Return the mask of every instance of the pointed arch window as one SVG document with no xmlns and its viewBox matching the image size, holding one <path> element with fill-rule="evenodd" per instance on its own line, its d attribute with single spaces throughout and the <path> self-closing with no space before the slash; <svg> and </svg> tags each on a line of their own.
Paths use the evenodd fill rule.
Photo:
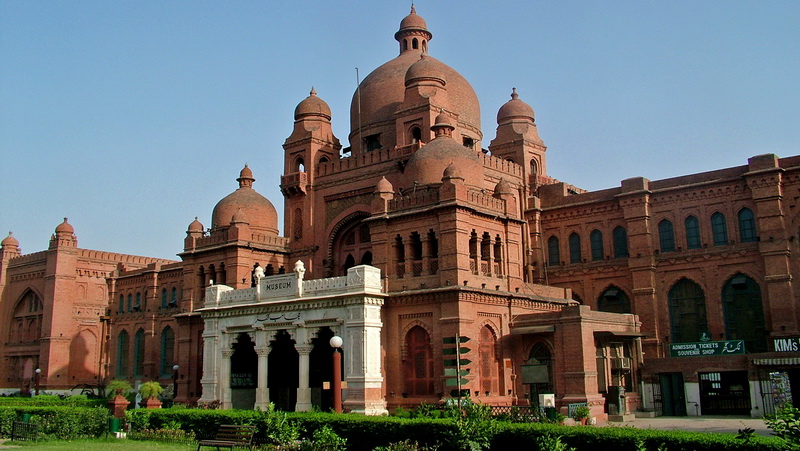
<svg viewBox="0 0 800 451">
<path fill-rule="evenodd" d="M 405 247 L 403 242 L 403 238 L 398 234 L 395 238 L 394 247 L 395 251 L 396 269 L 398 278 L 403 278 L 405 274 Z"/>
<path fill-rule="evenodd" d="M 126 330 L 122 330 L 118 336 L 117 350 L 116 373 L 117 377 L 129 377 L 129 336 Z"/>
<path fill-rule="evenodd" d="M 133 307 L 134 311 L 140 311 L 142 306 L 142 297 L 140 292 L 137 292 L 135 298 L 135 302 Z"/>
<path fill-rule="evenodd" d="M 596 229 L 590 233 L 590 242 L 592 258 L 593 261 L 598 261 L 603 260 L 604 256 L 603 241 L 602 232 Z"/>
<path fill-rule="evenodd" d="M 176 287 L 173 287 L 171 291 L 171 300 L 170 304 L 173 306 L 177 306 L 178 300 L 178 291 Z"/>
<path fill-rule="evenodd" d="M 140 377 L 144 376 L 144 366 L 145 344 L 145 338 L 143 329 L 139 329 L 134 337 L 134 352 L 133 375 L 135 377 Z"/>
<path fill-rule="evenodd" d="M 406 355 L 404 362 L 405 389 L 408 394 L 414 396 L 434 395 L 434 382 L 435 378 L 434 374 L 433 355 L 430 337 L 427 331 L 419 326 L 414 326 L 406 335 Z"/>
<path fill-rule="evenodd" d="M 759 284 L 749 277 L 740 273 L 729 279 L 723 288 L 722 296 L 727 340 L 733 340 L 740 339 L 745 341 L 745 350 L 750 353 L 767 351 L 767 333 L 765 323 L 761 291 Z"/>
<path fill-rule="evenodd" d="M 701 247 L 700 228 L 698 219 L 694 216 L 690 216 L 685 219 L 685 228 L 687 244 L 687 249 L 696 249 Z"/>
<path fill-rule="evenodd" d="M 161 335 L 160 370 L 161 377 L 169 377 L 172 373 L 172 368 L 174 364 L 174 344 L 175 342 L 174 333 L 170 326 L 166 326 L 162 331 Z"/>
<path fill-rule="evenodd" d="M 500 394 L 501 389 L 500 384 L 500 367 L 496 351 L 497 339 L 495 334 L 489 326 L 485 326 L 481 328 L 479 339 L 480 379 L 480 393 L 487 396 Z"/>
<path fill-rule="evenodd" d="M 570 259 L 570 263 L 580 263 L 582 259 L 581 253 L 581 249 L 580 236 L 574 232 L 568 237 L 569 243 Z"/>
<path fill-rule="evenodd" d="M 553 355 L 548 346 L 544 342 L 539 342 L 532 347 L 525 365 L 540 366 L 544 371 L 539 372 L 541 378 L 535 383 L 531 384 L 532 394 L 532 399 L 538 400 L 538 394 L 554 392 L 553 381 Z"/>
<path fill-rule="evenodd" d="M 738 218 L 740 238 L 740 242 L 753 242 L 757 241 L 754 213 L 748 208 L 742 208 L 738 214 Z"/>
<path fill-rule="evenodd" d="M 708 329 L 706 317 L 706 306 L 704 293 L 701 287 L 694 282 L 687 279 L 681 279 L 669 291 L 668 298 L 671 326 L 671 339 L 673 343 L 690 342 L 701 342 L 701 334 L 706 333 Z"/>
<path fill-rule="evenodd" d="M 617 287 L 612 285 L 602 293 L 598 299 L 598 311 L 616 313 L 632 313 L 631 310 L 630 300 L 624 291 Z"/>
<path fill-rule="evenodd" d="M 712 215 L 711 219 L 713 239 L 713 242 L 715 246 L 725 245 L 728 244 L 728 236 L 726 220 L 724 214 L 717 212 Z"/>
<path fill-rule="evenodd" d="M 163 288 L 161 294 L 161 309 L 166 309 L 168 306 L 168 292 L 166 288 Z"/>
<path fill-rule="evenodd" d="M 675 251 L 675 242 L 673 225 L 671 221 L 665 219 L 660 221 L 658 225 L 660 246 L 660 250 L 662 253 Z"/>
<path fill-rule="evenodd" d="M 548 240 L 548 266 L 556 266 L 560 264 L 560 258 L 559 241 L 556 236 L 551 236 Z"/>
<path fill-rule="evenodd" d="M 43 315 L 43 305 L 39 297 L 31 290 L 26 290 L 14 308 L 11 323 L 9 326 L 9 332 L 8 339 L 9 343 L 24 343 L 33 344 L 40 340 Z"/>
<path fill-rule="evenodd" d="M 127 299 L 127 312 L 129 312 L 129 313 L 133 311 L 133 296 L 132 294 L 128 294 Z"/>
<path fill-rule="evenodd" d="M 615 258 L 625 258 L 629 256 L 628 247 L 627 232 L 625 228 L 621 226 L 619 226 L 613 229 L 612 234 L 614 250 L 614 254 Z"/>
<path fill-rule="evenodd" d="M 121 294 L 119 297 L 119 302 L 118 313 L 124 313 L 125 309 L 125 299 L 124 295 Z"/>
</svg>

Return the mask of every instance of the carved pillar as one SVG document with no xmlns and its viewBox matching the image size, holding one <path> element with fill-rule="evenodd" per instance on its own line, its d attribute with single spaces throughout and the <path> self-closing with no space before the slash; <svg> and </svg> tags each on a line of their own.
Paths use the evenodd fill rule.
<svg viewBox="0 0 800 451">
<path fill-rule="evenodd" d="M 219 384 L 217 368 L 218 368 L 219 342 L 216 328 L 217 324 L 217 320 L 207 320 L 205 323 L 205 328 L 203 332 L 203 369 L 201 382 L 202 390 L 202 394 L 199 400 L 201 402 L 209 402 L 220 399 L 219 391 Z"/>
<path fill-rule="evenodd" d="M 309 355 L 313 348 L 311 345 L 296 345 L 295 348 L 299 355 L 299 376 L 297 394 L 296 411 L 312 411 L 311 394 L 311 390 L 309 386 L 310 366 L 310 360 Z"/>
<path fill-rule="evenodd" d="M 258 357 L 257 385 L 256 392 L 255 407 L 260 408 L 263 410 L 267 408 L 268 404 L 270 403 L 268 385 L 267 387 L 268 375 L 268 356 L 270 351 L 269 344 L 261 345 L 255 349 Z"/>
<path fill-rule="evenodd" d="M 231 409 L 232 406 L 230 380 L 231 362 L 231 357 L 235 351 L 228 349 L 222 350 L 222 357 L 220 369 L 220 381 L 219 381 L 221 392 L 221 409 Z"/>
<path fill-rule="evenodd" d="M 423 267 L 421 275 L 430 274 L 430 241 L 427 234 L 421 235 L 422 245 L 422 263 Z"/>
</svg>

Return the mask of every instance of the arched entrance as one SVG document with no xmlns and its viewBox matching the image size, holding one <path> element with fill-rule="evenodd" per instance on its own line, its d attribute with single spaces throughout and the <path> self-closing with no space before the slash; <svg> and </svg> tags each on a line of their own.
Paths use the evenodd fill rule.
<svg viewBox="0 0 800 451">
<path fill-rule="evenodd" d="M 333 348 L 329 345 L 330 340 L 334 335 L 333 331 L 328 327 L 324 327 L 319 329 L 312 341 L 313 348 L 310 354 L 310 362 L 309 385 L 311 392 L 311 398 L 312 406 L 323 411 L 328 411 L 333 408 L 332 391 L 323 389 L 324 382 L 332 382 L 333 370 L 333 358 L 332 360 Z"/>
<path fill-rule="evenodd" d="M 538 342 L 532 348 L 523 370 L 523 383 L 528 384 L 530 388 L 530 400 L 533 405 L 539 405 L 539 394 L 554 393 L 553 380 L 553 357 L 549 347 L 543 342 Z"/>
<path fill-rule="evenodd" d="M 299 385 L 299 355 L 295 347 L 295 342 L 286 330 L 278 330 L 270 344 L 271 350 L 268 356 L 268 385 L 270 401 L 275 404 L 276 409 L 286 411 L 294 411 L 297 398 L 297 389 Z"/>
<path fill-rule="evenodd" d="M 251 339 L 249 335 L 245 333 L 240 333 L 237 337 L 236 341 L 233 345 L 234 352 L 231 358 L 231 368 L 230 377 L 231 397 L 232 407 L 238 409 L 252 409 L 255 403 L 255 398 L 256 388 L 258 384 L 258 373 L 257 354 L 254 348 L 255 343 Z"/>
</svg>

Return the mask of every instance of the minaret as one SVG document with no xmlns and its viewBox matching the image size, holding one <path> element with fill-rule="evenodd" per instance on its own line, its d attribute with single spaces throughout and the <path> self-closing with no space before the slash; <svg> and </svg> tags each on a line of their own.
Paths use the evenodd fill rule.
<svg viewBox="0 0 800 451">
<path fill-rule="evenodd" d="M 400 43 L 400 54 L 410 51 L 423 52 L 427 52 L 428 43 L 432 38 L 432 34 L 427 28 L 426 22 L 421 16 L 417 15 L 414 5 L 412 4 L 410 14 L 401 21 L 400 28 L 395 34 L 395 39 Z"/>
<path fill-rule="evenodd" d="M 492 154 L 497 157 L 510 160 L 522 166 L 526 183 L 535 190 L 538 185 L 538 177 L 546 176 L 546 147 L 538 135 L 533 109 L 526 103 L 519 98 L 516 88 L 513 88 L 510 100 L 499 109 L 496 120 L 498 124 L 496 138 L 491 141 L 489 148 Z"/>
</svg>

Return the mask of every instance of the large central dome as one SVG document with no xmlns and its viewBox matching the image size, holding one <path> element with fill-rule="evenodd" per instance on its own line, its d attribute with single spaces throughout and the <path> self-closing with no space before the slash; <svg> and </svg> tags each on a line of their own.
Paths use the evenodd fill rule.
<svg viewBox="0 0 800 451">
<path fill-rule="evenodd" d="M 378 67 L 361 82 L 351 101 L 351 132 L 349 136 L 351 144 L 357 142 L 360 123 L 364 137 L 385 131 L 392 135 L 395 128 L 395 114 L 404 99 L 406 71 L 415 63 L 420 60 L 420 55 L 427 52 L 428 42 L 433 35 L 427 30 L 425 20 L 418 16 L 412 6 L 411 13 L 401 21 L 400 28 L 394 37 L 400 44 L 400 52 L 399 56 Z M 480 137 L 480 109 L 477 96 L 468 81 L 452 68 L 434 58 L 426 55 L 426 59 L 432 64 L 436 65 L 446 81 L 447 94 L 454 111 L 458 116 L 458 126 L 471 130 Z M 361 116 L 359 121 L 359 91 Z"/>
</svg>

